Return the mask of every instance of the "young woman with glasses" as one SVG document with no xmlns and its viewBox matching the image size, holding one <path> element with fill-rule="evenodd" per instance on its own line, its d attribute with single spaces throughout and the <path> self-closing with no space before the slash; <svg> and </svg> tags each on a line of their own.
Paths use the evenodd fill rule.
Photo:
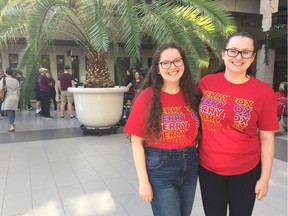
<svg viewBox="0 0 288 216">
<path fill-rule="evenodd" d="M 139 94 L 136 98 L 130 115 L 124 129 L 125 132 L 131 134 L 131 138 L 134 161 L 138 176 L 139 184 L 139 194 L 142 199 L 151 203 L 152 209 L 154 216 L 190 216 L 194 199 L 198 173 L 198 155 L 196 147 L 197 143 L 199 122 L 198 107 L 200 97 L 200 93 L 192 79 L 190 69 L 184 51 L 177 45 L 173 43 L 166 43 L 158 47 L 153 57 L 153 62 L 143 83 Z"/>
<path fill-rule="evenodd" d="M 199 176 L 203 205 L 206 216 L 223 216 L 227 215 L 227 209 L 229 206 L 229 216 L 251 216 L 253 210 L 255 199 L 261 200 L 268 194 L 268 186 L 274 153 L 274 131 L 278 129 L 278 125 L 276 107 L 276 99 L 273 91 L 269 84 L 261 81 L 251 76 L 251 65 L 256 56 L 253 37 L 249 34 L 244 32 L 240 32 L 231 36 L 227 41 L 222 51 L 223 64 L 215 74 L 207 75 L 199 81 L 199 86 L 203 94 L 199 108 L 202 126 L 202 139 L 199 145 Z"/>
</svg>

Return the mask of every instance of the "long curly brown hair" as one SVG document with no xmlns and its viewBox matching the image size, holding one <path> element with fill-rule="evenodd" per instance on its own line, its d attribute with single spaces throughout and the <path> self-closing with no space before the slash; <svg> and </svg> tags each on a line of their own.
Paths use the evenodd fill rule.
<svg viewBox="0 0 288 216">
<path fill-rule="evenodd" d="M 151 87 L 154 91 L 154 95 L 153 97 L 146 128 L 146 135 L 145 139 L 148 140 L 151 135 L 151 130 L 153 130 L 155 136 L 154 138 L 156 142 L 161 141 L 161 124 L 160 122 L 162 114 L 162 105 L 160 99 L 160 92 L 163 85 L 163 80 L 162 76 L 158 73 L 159 69 L 159 64 L 160 56 L 162 52 L 168 49 L 177 49 L 181 55 L 184 65 L 184 72 L 180 80 L 180 87 L 184 94 L 185 98 L 188 103 L 190 108 L 194 111 L 200 120 L 198 109 L 201 97 L 201 93 L 192 78 L 191 70 L 186 57 L 184 50 L 178 45 L 174 43 L 165 43 L 160 45 L 155 52 L 153 57 L 152 64 L 144 80 L 140 89 L 140 92 L 146 88 Z"/>
</svg>

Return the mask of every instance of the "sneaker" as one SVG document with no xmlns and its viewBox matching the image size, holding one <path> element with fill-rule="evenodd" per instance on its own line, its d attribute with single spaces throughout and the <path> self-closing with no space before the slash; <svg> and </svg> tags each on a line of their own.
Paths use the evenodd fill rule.
<svg viewBox="0 0 288 216">
<path fill-rule="evenodd" d="M 38 116 L 43 116 L 42 111 L 37 112 L 39 113 L 35 113 L 36 118 Z"/>
<path fill-rule="evenodd" d="M 72 115 L 71 114 L 70 119 L 74 119 L 76 117 Z"/>
<path fill-rule="evenodd" d="M 61 119 L 65 119 L 64 118 L 63 114 L 62 116 L 60 116 Z"/>
</svg>

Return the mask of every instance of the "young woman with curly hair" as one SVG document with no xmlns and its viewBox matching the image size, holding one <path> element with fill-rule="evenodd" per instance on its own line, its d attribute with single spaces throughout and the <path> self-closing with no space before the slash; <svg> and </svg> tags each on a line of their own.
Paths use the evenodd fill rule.
<svg viewBox="0 0 288 216">
<path fill-rule="evenodd" d="M 196 147 L 199 134 L 199 128 L 200 122 L 198 112 L 198 107 L 200 98 L 200 94 L 192 78 L 190 68 L 183 50 L 177 44 L 171 43 L 166 43 L 159 46 L 154 54 L 152 64 L 141 87 L 140 92 L 136 98 L 130 115 L 124 129 L 125 132 L 131 134 L 132 150 L 139 181 L 139 194 L 142 199 L 151 203 L 152 209 L 154 216 L 165 216 L 169 215 L 178 216 L 190 216 L 194 199 L 198 173 L 198 155 Z"/>
</svg>

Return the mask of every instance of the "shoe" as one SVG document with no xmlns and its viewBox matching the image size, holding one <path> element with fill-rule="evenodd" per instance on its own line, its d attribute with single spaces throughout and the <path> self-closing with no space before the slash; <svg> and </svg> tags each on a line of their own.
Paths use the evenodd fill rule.
<svg viewBox="0 0 288 216">
<path fill-rule="evenodd" d="M 61 119 L 65 119 L 64 118 L 63 114 L 62 116 L 60 116 Z"/>
<path fill-rule="evenodd" d="M 71 114 L 70 119 L 74 119 L 76 117 L 72 115 Z"/>
<path fill-rule="evenodd" d="M 38 116 L 43 116 L 42 112 L 40 111 L 34 115 L 37 117 Z"/>
<path fill-rule="evenodd" d="M 13 128 L 11 129 L 9 129 L 8 132 L 15 132 L 15 129 Z"/>
</svg>

